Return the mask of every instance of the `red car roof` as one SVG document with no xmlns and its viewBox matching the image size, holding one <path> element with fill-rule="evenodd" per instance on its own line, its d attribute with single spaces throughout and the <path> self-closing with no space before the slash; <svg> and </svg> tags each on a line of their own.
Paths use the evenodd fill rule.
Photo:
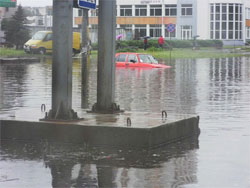
<svg viewBox="0 0 250 188">
<path fill-rule="evenodd" d="M 140 61 L 138 57 L 138 55 L 148 55 L 152 56 L 149 54 L 140 53 L 128 52 L 118 52 L 120 53 L 116 53 L 115 56 L 117 56 L 121 54 L 130 55 L 136 55 L 138 59 L 138 62 L 134 63 L 128 63 L 127 61 L 127 57 L 125 61 L 119 62 L 121 61 L 116 61 L 116 67 L 126 67 L 135 68 L 135 67 L 137 68 L 141 67 L 139 68 L 169 68 L 172 66 L 168 66 L 164 64 L 155 63 L 151 63 L 141 62 Z"/>
</svg>

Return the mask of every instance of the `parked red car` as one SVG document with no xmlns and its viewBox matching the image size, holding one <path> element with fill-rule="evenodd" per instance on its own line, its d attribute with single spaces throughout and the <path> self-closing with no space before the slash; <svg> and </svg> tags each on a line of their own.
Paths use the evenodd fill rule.
<svg viewBox="0 0 250 188">
<path fill-rule="evenodd" d="M 171 67 L 163 64 L 159 64 L 157 60 L 151 55 L 147 54 L 135 53 L 124 52 L 126 53 L 116 53 L 115 58 L 116 56 L 116 67 L 131 67 L 148 68 L 169 68 Z"/>
</svg>

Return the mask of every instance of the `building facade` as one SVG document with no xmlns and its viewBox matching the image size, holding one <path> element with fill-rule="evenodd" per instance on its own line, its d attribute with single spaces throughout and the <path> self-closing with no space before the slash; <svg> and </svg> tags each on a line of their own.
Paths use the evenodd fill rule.
<svg viewBox="0 0 250 188">
<path fill-rule="evenodd" d="M 2 31 L 1 26 L 2 20 L 5 18 L 9 18 L 13 16 L 16 11 L 16 8 L 10 8 L 4 7 L 0 7 L 0 44 L 4 43 L 5 42 L 5 38 L 4 31 Z"/>
<path fill-rule="evenodd" d="M 52 8 L 51 6 L 47 6 L 45 7 L 24 7 L 25 11 L 29 13 L 29 16 L 27 16 L 27 22 L 26 26 L 30 29 L 32 35 L 36 32 L 42 30 L 52 30 L 53 17 L 52 14 Z"/>
<path fill-rule="evenodd" d="M 250 0 L 129 0 L 125 1 L 121 0 L 117 0 L 117 28 L 122 28 L 131 31 L 131 38 L 139 38 L 145 36 L 156 38 L 162 35 L 166 40 L 171 38 L 185 40 L 191 39 L 196 36 L 200 39 L 214 39 L 223 40 L 224 44 L 233 45 L 239 45 L 243 44 L 248 40 L 250 40 Z M 97 9 L 89 11 L 89 20 L 90 28 L 97 28 L 98 20 L 98 5 Z M 174 32 L 168 32 L 168 24 L 173 24 L 175 28 Z M 75 24 L 81 24 L 81 16 L 75 18 Z"/>
</svg>

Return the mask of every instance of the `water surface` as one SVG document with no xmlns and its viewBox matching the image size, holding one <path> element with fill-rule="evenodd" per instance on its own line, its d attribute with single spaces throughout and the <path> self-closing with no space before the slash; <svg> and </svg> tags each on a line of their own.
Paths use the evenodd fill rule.
<svg viewBox="0 0 250 188">
<path fill-rule="evenodd" d="M 172 69 L 116 69 L 116 101 L 125 111 L 150 112 L 160 112 L 165 109 L 168 113 L 187 114 L 196 114 L 200 116 L 200 122 L 201 134 L 198 141 L 187 141 L 178 143 L 153 151 L 127 151 L 119 150 L 111 151 L 98 148 L 87 148 L 84 144 L 80 146 L 63 145 L 52 143 L 27 143 L 8 141 L 2 141 L 0 151 L 0 187 L 120 187 L 250 187 L 250 59 L 246 57 L 237 57 L 237 58 L 178 60 L 166 64 L 172 65 Z M 35 115 L 42 118 L 44 114 L 40 112 L 40 106 L 44 103 L 49 110 L 51 103 L 51 59 L 46 59 L 38 63 L 22 63 L 0 64 L 0 119 L 14 119 L 21 116 L 28 119 Z M 83 104 L 86 109 L 91 107 L 96 101 L 96 76 L 97 72 L 96 61 L 93 59 L 89 69 L 89 78 L 87 82 L 86 95 Z M 74 60 L 73 67 L 73 109 L 81 114 L 81 67 L 78 60 Z"/>
</svg>

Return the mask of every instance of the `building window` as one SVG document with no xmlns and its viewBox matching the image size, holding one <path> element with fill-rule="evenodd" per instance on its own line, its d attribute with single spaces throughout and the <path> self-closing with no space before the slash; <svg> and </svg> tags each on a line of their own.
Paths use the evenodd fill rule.
<svg viewBox="0 0 250 188">
<path fill-rule="evenodd" d="M 38 24 L 39 26 L 43 25 L 43 20 L 41 19 L 38 20 Z"/>
<path fill-rule="evenodd" d="M 169 25 L 165 25 L 165 37 L 167 38 L 171 38 L 169 37 L 174 38 L 176 37 L 176 27 L 175 25 L 175 30 L 173 32 L 169 32 L 167 29 L 167 26 Z"/>
<path fill-rule="evenodd" d="M 132 30 L 132 25 L 130 24 L 122 24 L 121 23 L 120 28 L 128 30 Z"/>
<path fill-rule="evenodd" d="M 52 9 L 47 9 L 47 15 L 51 16 L 52 14 Z"/>
<path fill-rule="evenodd" d="M 132 16 L 132 5 L 121 5 L 120 8 L 120 16 Z"/>
<path fill-rule="evenodd" d="M 250 27 L 247 27 L 246 30 L 246 38 L 249 39 L 250 39 Z"/>
<path fill-rule="evenodd" d="M 181 26 L 181 39 L 183 40 L 187 40 L 192 39 L 192 26 L 188 25 L 183 25 L 185 26 Z"/>
<path fill-rule="evenodd" d="M 162 5 L 150 5 L 150 16 L 162 16 Z"/>
<path fill-rule="evenodd" d="M 237 4 L 228 3 L 230 4 L 222 3 L 218 3 L 214 4 L 210 4 L 210 38 L 213 39 L 221 39 L 225 40 L 229 39 L 234 40 L 241 40 L 242 38 L 242 28 L 243 24 L 242 17 L 242 4 Z"/>
<path fill-rule="evenodd" d="M 147 5 L 135 5 L 135 16 L 147 16 Z"/>
<path fill-rule="evenodd" d="M 250 19 L 250 8 L 246 8 L 246 12 L 245 10 L 246 14 L 246 19 Z"/>
<path fill-rule="evenodd" d="M 131 40 L 133 39 L 133 35 L 132 26 L 131 24 L 122 24 L 121 23 L 120 28 L 124 30 L 126 34 L 124 35 L 126 35 L 126 39 Z"/>
<path fill-rule="evenodd" d="M 177 5 L 173 5 L 175 4 L 171 5 L 165 5 L 165 16 L 176 16 L 177 14 Z"/>
<path fill-rule="evenodd" d="M 82 16 L 83 14 L 82 13 L 82 9 L 78 9 L 78 16 Z"/>
<path fill-rule="evenodd" d="M 95 10 L 90 10 L 90 16 L 93 17 L 97 17 L 98 15 L 98 5 L 97 5 Z"/>
<path fill-rule="evenodd" d="M 184 16 L 192 16 L 192 4 L 182 4 L 181 7 L 181 15 Z"/>
<path fill-rule="evenodd" d="M 98 25 L 97 24 L 93 24 L 89 26 L 91 26 L 91 29 L 96 30 L 98 30 Z"/>
<path fill-rule="evenodd" d="M 150 37 L 160 37 L 162 35 L 161 32 L 161 25 L 160 25 L 154 24 L 156 25 L 150 25 Z"/>
<path fill-rule="evenodd" d="M 146 36 L 146 25 L 135 25 L 135 39 L 140 39 L 138 38 L 142 37 Z"/>
</svg>

